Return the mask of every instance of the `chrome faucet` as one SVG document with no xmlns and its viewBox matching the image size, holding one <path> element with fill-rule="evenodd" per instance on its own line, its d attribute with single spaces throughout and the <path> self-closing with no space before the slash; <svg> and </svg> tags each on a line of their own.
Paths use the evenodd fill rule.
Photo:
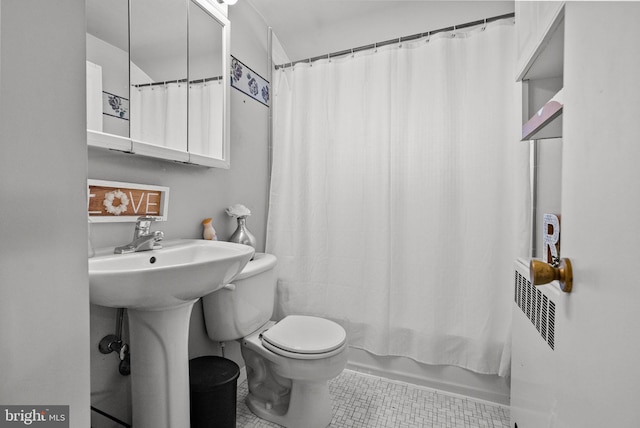
<svg viewBox="0 0 640 428">
<path fill-rule="evenodd" d="M 151 223 L 158 220 L 156 217 L 148 216 L 138 217 L 135 227 L 133 241 L 126 245 L 115 248 L 114 253 L 117 254 L 122 254 L 143 251 L 158 249 L 162 248 L 162 245 L 158 242 L 164 239 L 164 233 L 160 231 L 150 232 Z"/>
</svg>

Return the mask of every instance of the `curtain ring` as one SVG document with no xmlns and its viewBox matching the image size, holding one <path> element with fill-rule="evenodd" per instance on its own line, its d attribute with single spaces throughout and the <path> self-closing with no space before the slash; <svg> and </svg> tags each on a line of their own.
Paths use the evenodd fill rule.
<svg viewBox="0 0 640 428">
<path fill-rule="evenodd" d="M 485 31 L 486 29 L 487 24 L 487 20 L 485 17 L 483 27 L 482 26 L 481 31 Z"/>
<path fill-rule="evenodd" d="M 398 48 L 402 48 L 402 39 L 401 36 L 398 40 Z"/>
<path fill-rule="evenodd" d="M 430 41 L 430 30 L 427 34 L 426 43 L 429 43 Z"/>
<path fill-rule="evenodd" d="M 329 52 L 327 55 L 328 62 L 331 63 L 331 57 Z"/>
<path fill-rule="evenodd" d="M 377 52 L 378 48 L 377 50 L 377 43 L 378 42 L 374 43 L 374 52 Z"/>
<path fill-rule="evenodd" d="M 308 64 L 310 65 L 310 67 L 314 66 L 312 64 L 311 58 L 309 58 L 308 60 Z"/>
<path fill-rule="evenodd" d="M 354 58 L 354 51 L 352 47 L 351 52 L 351 57 Z"/>
<path fill-rule="evenodd" d="M 451 37 L 454 38 L 456 37 L 456 27 L 454 24 L 453 29 L 453 30 L 451 34 Z"/>
</svg>

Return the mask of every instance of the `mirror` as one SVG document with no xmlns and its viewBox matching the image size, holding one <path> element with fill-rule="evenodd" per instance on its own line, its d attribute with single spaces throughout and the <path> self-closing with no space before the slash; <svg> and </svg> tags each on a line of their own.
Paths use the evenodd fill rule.
<svg viewBox="0 0 640 428">
<path fill-rule="evenodd" d="M 211 15 L 192 0 L 189 5 L 189 119 L 188 145 L 190 153 L 208 156 L 219 159 L 223 158 L 224 105 L 223 64 L 223 26 Z"/>
<path fill-rule="evenodd" d="M 187 9 L 184 0 L 131 0 L 130 56 L 131 62 L 131 139 L 187 152 L 187 60 L 188 43 L 187 36 Z"/>
<path fill-rule="evenodd" d="M 87 66 L 87 126 L 89 130 L 125 137 L 129 137 L 129 5 L 128 0 L 87 0 L 86 4 L 87 26 L 86 44 Z"/>
<path fill-rule="evenodd" d="M 87 0 L 87 39 L 88 145 L 124 151 L 159 158 L 208 166 L 229 168 L 229 93 L 228 68 L 230 26 L 226 17 L 212 3 L 202 0 Z"/>
</svg>

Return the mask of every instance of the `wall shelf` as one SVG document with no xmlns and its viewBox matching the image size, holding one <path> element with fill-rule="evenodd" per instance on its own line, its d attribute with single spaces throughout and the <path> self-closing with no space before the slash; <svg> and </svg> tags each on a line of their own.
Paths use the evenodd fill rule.
<svg viewBox="0 0 640 428">
<path fill-rule="evenodd" d="M 563 72 L 564 36 L 564 7 L 560 6 L 546 18 L 550 21 L 546 24 L 542 24 L 543 28 L 537 36 L 538 40 L 534 47 L 521 59 L 516 81 L 541 79 L 545 78 L 561 76 Z M 520 38 L 536 38 L 536 35 L 522 36 L 521 34 Z M 538 17 L 532 18 L 540 25 L 539 21 L 545 19 Z M 518 20 L 526 19 L 527 16 L 517 16 Z"/>
<path fill-rule="evenodd" d="M 520 60 L 521 67 L 515 80 L 522 82 L 522 128 L 521 141 L 549 139 L 562 137 L 562 115 L 564 104 L 562 97 L 564 62 L 564 7 L 561 2 L 555 8 L 543 10 L 545 19 L 532 12 L 543 13 L 535 9 L 531 11 L 525 8 L 521 12 L 531 12 L 533 16 L 525 14 L 520 18 L 525 21 L 529 19 L 537 25 L 531 23 L 523 25 L 525 29 L 536 33 L 520 35 L 522 39 L 534 39 L 538 41 Z"/>
</svg>

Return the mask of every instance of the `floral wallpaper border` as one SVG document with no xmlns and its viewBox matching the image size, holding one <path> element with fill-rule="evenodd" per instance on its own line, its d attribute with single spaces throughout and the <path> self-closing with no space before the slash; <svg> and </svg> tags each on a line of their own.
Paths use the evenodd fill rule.
<svg viewBox="0 0 640 428">
<path fill-rule="evenodd" d="M 243 63 L 231 55 L 231 86 L 256 100 L 266 106 L 269 106 L 270 94 L 269 82 L 264 79 Z"/>
<path fill-rule="evenodd" d="M 102 93 L 103 97 L 102 98 L 103 114 L 125 120 L 129 121 L 129 100 L 123 97 L 104 91 Z"/>
</svg>

